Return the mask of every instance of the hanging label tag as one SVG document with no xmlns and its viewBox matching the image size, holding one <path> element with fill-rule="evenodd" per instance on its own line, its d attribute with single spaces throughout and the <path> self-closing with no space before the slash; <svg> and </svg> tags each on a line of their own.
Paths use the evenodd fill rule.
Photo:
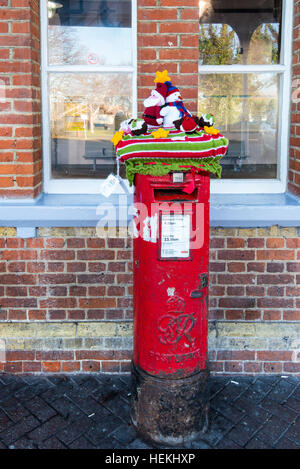
<svg viewBox="0 0 300 469">
<path fill-rule="evenodd" d="M 121 193 L 125 193 L 127 195 L 131 194 L 125 182 L 120 176 L 116 176 L 111 173 L 104 181 L 101 188 L 100 193 L 106 197 L 108 197 L 115 192 Z"/>
<path fill-rule="evenodd" d="M 109 197 L 115 190 L 119 184 L 119 178 L 112 174 L 110 174 L 104 181 L 101 188 L 100 193 L 106 197 Z"/>
</svg>

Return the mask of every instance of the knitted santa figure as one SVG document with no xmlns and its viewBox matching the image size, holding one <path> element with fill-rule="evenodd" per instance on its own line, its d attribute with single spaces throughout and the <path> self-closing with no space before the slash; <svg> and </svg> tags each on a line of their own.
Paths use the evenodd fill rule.
<svg viewBox="0 0 300 469">
<path fill-rule="evenodd" d="M 144 113 L 142 117 L 149 127 L 157 128 L 163 123 L 163 119 L 160 113 L 161 108 L 165 103 L 165 99 L 168 89 L 166 83 L 157 83 L 156 89 L 151 91 L 151 96 L 144 100 L 144 104 L 145 108 Z"/>
<path fill-rule="evenodd" d="M 161 116 L 163 116 L 163 127 L 166 128 L 174 127 L 174 122 L 186 116 L 191 116 L 191 114 L 185 107 L 181 97 L 180 92 L 175 86 L 173 86 L 171 82 L 168 81 L 164 84 L 167 85 L 166 103 L 163 107 L 160 112 Z"/>
</svg>

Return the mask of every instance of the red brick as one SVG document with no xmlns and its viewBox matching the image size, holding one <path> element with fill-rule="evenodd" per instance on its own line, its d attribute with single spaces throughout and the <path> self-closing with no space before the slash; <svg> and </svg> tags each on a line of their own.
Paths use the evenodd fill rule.
<svg viewBox="0 0 300 469">
<path fill-rule="evenodd" d="M 198 22 L 199 16 L 199 8 L 185 8 L 180 11 L 180 19 L 183 20 L 194 20 L 194 22 Z M 185 2 L 184 5 L 185 6 L 186 6 Z"/>
<path fill-rule="evenodd" d="M 300 363 L 298 362 L 294 363 L 284 363 L 283 366 L 283 370 L 284 372 L 295 373 L 300 373 Z"/>
<path fill-rule="evenodd" d="M 264 272 L 265 270 L 265 263 L 263 262 L 248 262 L 247 265 L 247 271 L 250 272 Z"/>
<path fill-rule="evenodd" d="M 36 354 L 36 360 L 43 361 L 50 361 L 69 360 L 73 360 L 74 358 L 74 352 L 72 351 L 62 351 L 58 350 L 60 351 L 37 351 Z"/>
<path fill-rule="evenodd" d="M 245 240 L 242 238 L 227 238 L 227 248 L 244 248 L 245 246 Z"/>
<path fill-rule="evenodd" d="M 246 274 L 240 274 L 236 275 L 232 274 L 218 274 L 218 280 L 220 284 L 239 285 L 243 284 L 247 285 L 248 284 L 252 285 L 255 281 L 256 277 L 254 275 Z"/>
<path fill-rule="evenodd" d="M 240 351 L 230 351 L 224 350 L 226 351 L 218 351 L 217 354 L 217 360 L 231 360 L 229 361 L 236 360 L 254 360 L 255 358 L 255 352 L 253 351 L 248 351 L 244 350 Z"/>
<path fill-rule="evenodd" d="M 281 311 L 279 310 L 267 310 L 263 312 L 263 320 L 272 321 L 276 321 L 281 320 Z"/>
<path fill-rule="evenodd" d="M 71 263 L 67 263 L 67 271 L 70 272 L 82 272 L 86 271 L 86 264 L 82 262 L 69 262 Z"/>
<path fill-rule="evenodd" d="M 56 373 L 61 371 L 61 362 L 57 361 L 44 361 L 46 362 L 42 362 L 42 371 L 47 372 L 51 372 Z"/>
<path fill-rule="evenodd" d="M 278 250 L 278 251 L 269 249 L 271 250 L 258 250 L 257 253 L 257 260 L 293 260 L 295 257 L 295 252 L 292 250 Z"/>
<path fill-rule="evenodd" d="M 278 272 L 283 272 L 285 267 L 285 264 L 283 263 L 277 262 L 273 262 L 271 263 L 267 263 L 267 272 L 273 273 Z"/>
<path fill-rule="evenodd" d="M 245 263 L 237 262 L 229 262 L 227 265 L 228 271 L 231 272 L 244 272 L 246 267 Z"/>
<path fill-rule="evenodd" d="M 78 260 L 111 260 L 115 258 L 115 252 L 112 250 L 105 250 L 103 249 L 95 250 L 89 249 L 91 250 L 78 250 L 77 252 L 77 256 Z"/>
<path fill-rule="evenodd" d="M 257 360 L 262 361 L 269 361 L 273 362 L 278 361 L 290 361 L 292 357 L 292 352 L 288 351 L 257 351 Z"/>
<path fill-rule="evenodd" d="M 257 373 L 261 373 L 262 369 L 262 365 L 261 363 L 253 362 L 248 362 L 244 363 L 244 372 L 247 373 L 253 373 L 253 374 Z"/>
<path fill-rule="evenodd" d="M 243 367 L 241 362 L 237 361 L 225 361 L 225 372 L 236 373 L 241 373 L 242 371 L 242 367 Z"/>
<path fill-rule="evenodd" d="M 119 362 L 115 361 L 102 361 L 101 364 L 101 371 L 104 372 L 120 372 L 120 366 Z"/>
<path fill-rule="evenodd" d="M 245 297 L 241 298 L 235 297 L 225 297 L 219 299 L 219 305 L 220 307 L 231 308 L 250 308 L 255 307 L 255 299 L 253 298 L 249 298 Z"/>
<path fill-rule="evenodd" d="M 78 362 L 73 361 L 69 361 L 67 362 L 62 362 L 62 371 L 65 372 L 73 372 L 80 371 L 80 363 Z"/>
<path fill-rule="evenodd" d="M 228 250 L 219 250 L 218 253 L 218 259 L 221 260 L 254 260 L 255 258 L 255 254 L 253 251 L 247 250 L 232 250 L 226 249 Z"/>
<path fill-rule="evenodd" d="M 199 31 L 199 27 L 198 23 L 182 22 L 166 22 L 161 24 L 160 23 L 159 29 L 160 27 L 160 33 L 184 33 L 197 34 Z"/>
<path fill-rule="evenodd" d="M 41 364 L 41 363 L 33 361 L 25 361 L 23 364 L 23 369 L 24 373 L 28 373 L 41 372 L 42 369 Z"/>
<path fill-rule="evenodd" d="M 100 297 L 98 296 L 104 297 L 105 295 L 106 287 L 104 286 L 93 286 L 88 288 L 88 296 L 95 296 Z"/>
<path fill-rule="evenodd" d="M 108 265 L 108 271 L 111 272 L 125 272 L 126 268 L 125 270 L 126 265 L 125 262 L 109 262 Z"/>
<path fill-rule="evenodd" d="M 286 241 L 286 247 L 289 248 L 295 249 L 300 248 L 300 239 L 298 238 L 287 238 Z"/>
<path fill-rule="evenodd" d="M 40 300 L 40 307 L 43 308 L 72 308 L 77 306 L 77 303 L 75 298 L 48 298 L 45 300 Z"/>
<path fill-rule="evenodd" d="M 293 275 L 285 274 L 271 275 L 273 274 L 268 274 L 264 275 L 258 275 L 257 278 L 257 283 L 260 284 L 279 284 L 277 285 L 283 284 L 294 283 L 294 277 Z"/>
<path fill-rule="evenodd" d="M 75 252 L 72 250 L 56 250 L 52 249 L 54 250 L 42 250 L 40 254 L 41 261 L 42 260 L 74 260 L 75 258 Z"/>
<path fill-rule="evenodd" d="M 170 7 L 175 6 L 173 7 L 178 7 L 178 0 L 160 0 L 160 5 L 163 7 Z M 197 8 L 198 7 L 198 3 L 197 0 L 184 0 L 184 6 L 186 7 L 190 6 L 191 7 Z"/>
<path fill-rule="evenodd" d="M 291 308 L 294 306 L 293 299 L 279 298 L 273 297 L 271 298 L 258 298 L 257 301 L 257 307 L 262 308 Z"/>
<path fill-rule="evenodd" d="M 80 297 L 79 302 L 79 307 L 82 308 L 114 308 L 116 305 L 116 299 L 114 298 L 89 298 L 81 299 Z"/>
<path fill-rule="evenodd" d="M 85 241 L 84 239 L 76 238 L 68 238 L 67 241 L 67 248 L 84 248 L 85 246 Z"/>
<path fill-rule="evenodd" d="M 82 361 L 82 371 L 93 372 L 99 372 L 100 370 L 100 362 L 98 361 Z"/>
<path fill-rule="evenodd" d="M 31 321 L 37 320 L 38 321 L 42 320 L 46 320 L 46 310 L 40 310 L 34 309 L 36 310 L 29 310 L 28 313 L 28 319 Z"/>
<path fill-rule="evenodd" d="M 209 270 L 212 272 L 224 272 L 226 267 L 226 264 L 223 262 L 210 262 L 210 265 Z"/>
<path fill-rule="evenodd" d="M 4 371 L 7 373 L 21 373 L 22 371 L 22 362 L 7 362 L 5 363 L 4 364 Z"/>
<path fill-rule="evenodd" d="M 153 8 L 149 9 L 145 8 L 138 8 L 138 19 L 142 21 L 148 21 L 146 22 L 157 21 L 162 21 L 173 20 L 177 19 L 177 9 L 169 9 Z"/>
<path fill-rule="evenodd" d="M 88 249 L 89 248 L 104 248 L 105 246 L 105 240 L 101 238 L 88 238 L 86 241 Z"/>
<path fill-rule="evenodd" d="M 51 239 L 46 239 L 46 247 L 49 248 L 63 248 L 65 244 L 65 240 L 62 238 L 49 238 Z"/>
<path fill-rule="evenodd" d="M 266 247 L 269 248 L 283 248 L 284 246 L 284 239 L 280 238 L 268 238 L 266 241 Z"/>
<path fill-rule="evenodd" d="M 265 295 L 265 291 L 264 287 L 254 286 L 246 286 L 246 295 L 249 296 L 263 296 Z"/>
<path fill-rule="evenodd" d="M 264 372 L 269 373 L 281 373 L 282 371 L 282 363 L 270 362 L 268 362 L 263 364 L 264 370 Z"/>
<path fill-rule="evenodd" d="M 300 321 L 300 310 L 292 309 L 294 310 L 287 310 L 283 312 L 283 320 L 290 321 Z"/>
<path fill-rule="evenodd" d="M 26 360 L 28 361 L 36 359 L 35 358 L 35 352 L 31 351 L 7 351 L 6 353 L 6 357 L 7 361 L 14 362 Z"/>
</svg>

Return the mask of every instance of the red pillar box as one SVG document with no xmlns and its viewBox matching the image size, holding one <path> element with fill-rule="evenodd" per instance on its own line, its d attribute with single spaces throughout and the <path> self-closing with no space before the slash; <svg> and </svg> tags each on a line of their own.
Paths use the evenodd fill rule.
<svg viewBox="0 0 300 469">
<path fill-rule="evenodd" d="M 140 234 L 134 241 L 134 356 L 132 365 L 133 388 L 131 413 L 134 424 L 144 436 L 158 442 L 174 444 L 195 436 L 206 426 L 208 410 L 207 323 L 207 304 L 209 237 L 209 175 L 205 173 L 195 175 L 179 173 L 171 173 L 161 177 L 137 175 L 135 182 L 135 207 L 138 213 L 137 222 L 137 229 Z M 192 183 L 196 186 L 190 195 L 182 191 Z"/>
<path fill-rule="evenodd" d="M 126 174 L 130 184 L 135 183 L 133 232 L 134 240 L 134 355 L 132 363 L 132 384 L 131 417 L 134 425 L 143 436 L 158 443 L 179 444 L 194 438 L 207 427 L 208 411 L 207 316 L 208 265 L 209 253 L 209 206 L 210 172 L 220 177 L 221 172 L 220 159 L 227 151 L 228 141 L 213 125 L 213 117 L 207 114 L 199 118 L 190 114 L 184 105 L 178 89 L 172 85 L 166 71 L 157 73 L 156 88 L 145 102 L 144 119 L 124 121 L 113 139 L 118 159 L 126 164 Z"/>
</svg>

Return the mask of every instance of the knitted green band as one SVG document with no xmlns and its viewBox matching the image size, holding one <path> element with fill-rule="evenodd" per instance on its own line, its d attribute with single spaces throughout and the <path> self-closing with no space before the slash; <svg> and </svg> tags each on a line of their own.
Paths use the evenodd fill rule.
<svg viewBox="0 0 300 469">
<path fill-rule="evenodd" d="M 217 157 L 212 157 L 197 159 L 192 159 L 186 158 L 182 159 L 172 158 L 157 158 L 153 159 L 149 158 L 134 158 L 125 161 L 126 169 L 126 175 L 131 187 L 133 185 L 135 174 L 139 174 L 157 176 L 162 176 L 167 174 L 171 171 L 188 171 L 192 168 L 199 169 L 215 174 L 216 174 L 219 179 L 221 176 L 222 168 L 219 162 L 222 156 Z"/>
</svg>

